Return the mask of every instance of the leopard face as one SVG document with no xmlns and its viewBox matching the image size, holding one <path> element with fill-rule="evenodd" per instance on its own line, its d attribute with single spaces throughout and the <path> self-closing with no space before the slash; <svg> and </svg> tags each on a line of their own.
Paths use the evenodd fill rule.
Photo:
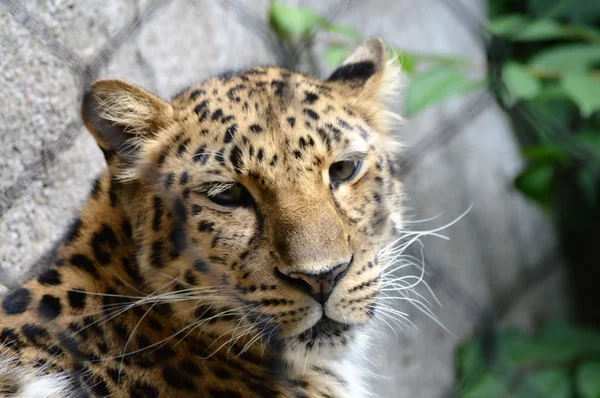
<svg viewBox="0 0 600 398">
<path fill-rule="evenodd" d="M 394 87 L 395 68 L 387 63 L 384 43 L 373 38 L 365 42 L 325 81 L 277 67 L 255 68 L 210 79 L 179 94 L 170 103 L 122 80 L 97 81 L 84 98 L 83 114 L 86 124 L 105 153 L 131 222 L 142 274 L 150 291 L 171 295 L 175 317 L 191 327 L 190 333 L 203 333 L 203 326 L 210 325 L 217 341 L 222 337 L 224 344 L 240 338 L 281 347 L 287 358 L 310 355 L 334 357 L 342 353 L 373 318 L 382 278 L 377 253 L 390 241 L 395 227 L 400 227 L 400 184 L 392 177 L 395 146 L 390 133 L 392 116 L 384 105 L 384 98 Z"/>
</svg>

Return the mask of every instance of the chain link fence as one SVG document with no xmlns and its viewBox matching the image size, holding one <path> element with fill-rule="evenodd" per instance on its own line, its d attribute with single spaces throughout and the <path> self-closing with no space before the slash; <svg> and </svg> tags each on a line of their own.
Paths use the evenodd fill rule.
<svg viewBox="0 0 600 398">
<path fill-rule="evenodd" d="M 131 49 L 139 35 L 151 26 L 157 30 L 146 34 L 145 42 L 171 39 L 175 58 L 184 55 L 183 49 L 209 45 L 213 39 L 212 32 L 202 28 L 203 20 L 198 20 L 197 37 L 161 36 L 160 24 L 164 24 L 170 9 L 199 7 L 203 12 L 218 12 L 218 16 L 237 29 L 231 36 L 244 37 L 242 45 L 257 45 L 246 58 L 252 61 L 270 62 L 313 73 L 322 73 L 305 60 L 315 46 L 316 32 L 292 46 L 283 42 L 272 30 L 265 15 L 267 2 L 226 0 L 209 2 L 164 0 L 124 2 L 128 17 L 125 23 L 101 34 L 100 45 L 81 46 L 69 39 L 78 34 L 84 35 L 97 30 L 92 23 L 86 32 L 58 32 L 48 19 L 56 18 L 50 9 L 54 7 L 61 25 L 59 10 L 77 7 L 74 2 L 47 2 L 2 0 L 0 7 L 4 27 L 2 41 L 21 40 L 13 32 L 20 31 L 36 44 L 26 57 L 36 57 L 41 50 L 54 60 L 40 67 L 66 69 L 69 100 L 58 100 L 57 109 L 77 104 L 82 94 L 95 79 L 109 75 L 118 76 L 122 69 L 137 82 L 164 95 L 165 87 L 170 84 L 150 58 L 164 56 L 164 48 L 154 52 Z M 398 340 L 391 338 L 398 350 L 388 355 L 397 356 L 413 343 L 418 345 L 411 358 L 418 362 L 422 354 L 431 358 L 420 366 L 397 363 L 385 370 L 389 356 L 374 366 L 387 378 L 378 382 L 387 385 L 378 389 L 382 396 L 394 396 L 394 389 L 418 396 L 461 396 L 461 386 L 455 383 L 452 367 L 453 350 L 457 341 L 475 331 L 484 332 L 484 363 L 495 367 L 496 332 L 514 310 L 524 305 L 524 299 L 549 280 L 562 276 L 563 263 L 551 232 L 540 233 L 543 249 L 534 250 L 537 254 L 520 256 L 523 264 L 504 264 L 495 260 L 488 264 L 475 260 L 476 273 L 482 272 L 485 286 L 474 286 L 477 280 L 463 277 L 460 255 L 443 255 L 448 251 L 461 252 L 468 245 L 480 251 L 489 250 L 488 246 L 479 247 L 478 225 L 486 231 L 495 229 L 481 226 L 496 219 L 480 219 L 469 224 L 455 245 L 453 241 L 424 254 L 428 275 L 427 280 L 433 291 L 442 296 L 443 308 L 437 310 L 442 322 L 458 313 L 458 320 L 450 320 L 450 330 L 459 323 L 455 338 L 427 319 L 419 323 L 420 328 L 433 334 L 417 332 L 412 338 Z M 60 235 L 62 218 L 75 212 L 90 187 L 93 174 L 102 167 L 97 154 L 91 155 L 93 166 L 81 166 L 85 172 L 75 180 L 56 184 L 63 176 L 61 169 L 73 151 L 88 156 L 78 142 L 83 132 L 82 122 L 73 112 L 58 125 L 42 124 L 48 131 L 39 142 L 27 143 L 28 149 L 5 150 L 1 156 L 17 157 L 24 153 L 18 167 L 4 162 L 0 192 L 0 216 L 5 238 L 0 249 L 3 267 L 25 271 L 30 267 L 16 262 L 20 259 L 31 259 L 30 248 L 17 241 L 30 236 L 15 229 L 16 223 L 35 223 L 37 211 L 47 212 L 51 228 L 33 233 L 38 240 L 31 253 L 40 254 L 36 247 L 51 248 L 51 241 Z M 470 157 L 474 152 L 465 152 L 465 141 L 474 142 L 469 129 L 481 129 L 480 117 L 491 111 L 502 117 L 495 99 L 497 93 L 483 89 L 456 102 L 443 111 L 427 113 L 419 125 L 420 134 L 409 136 L 409 143 L 398 162 L 398 178 L 405 180 L 408 188 L 421 183 L 431 173 L 445 173 L 439 167 L 453 167 L 450 160 L 432 162 L 447 151 L 459 157 Z M 498 77 L 498 68 L 503 59 L 502 46 L 484 30 L 484 5 L 472 1 L 467 4 L 459 0 L 428 0 L 419 5 L 407 0 L 386 5 L 407 16 L 394 22 L 398 31 L 389 32 L 384 29 L 371 29 L 389 42 L 396 42 L 404 24 L 412 20 L 409 35 L 425 34 L 432 26 L 419 26 L 419 18 L 428 13 L 438 14 L 434 18 L 454 21 L 434 35 L 454 35 L 453 29 L 462 29 L 460 34 L 485 65 L 495 91 L 503 89 Z M 367 19 L 383 17 L 380 11 L 386 9 L 385 2 L 345 0 L 313 4 L 330 21 L 344 20 L 350 14 Z M 471 181 L 471 187 L 457 186 L 446 192 L 448 202 L 454 203 L 448 211 L 461 212 L 471 203 L 478 207 L 478 186 Z M 552 119 L 523 107 L 509 109 L 515 119 L 534 119 L 552 131 Z M 77 192 L 59 215 L 52 215 L 51 207 L 68 190 Z M 499 175 L 494 184 L 511 195 L 513 174 Z M 3 94 L 2 119 L 13 111 L 10 91 Z M 534 213 L 532 226 L 547 225 L 528 204 L 519 204 L 520 211 Z M 233 37 L 224 64 L 238 61 L 235 46 L 241 44 Z M 530 252 L 528 245 L 537 245 L 538 231 L 529 231 L 521 251 Z M 3 68 L 17 70 L 22 67 L 11 62 L 11 52 L 1 55 Z M 5 122 L 4 145 L 10 145 L 14 125 Z M 47 200 L 27 205 L 27 200 L 38 192 L 46 192 Z M 3 76 L 15 86 L 24 85 L 18 72 Z M 428 369 L 429 364 L 436 362 L 439 354 L 444 375 L 435 375 L 435 368 Z M 122 1 L 109 4 L 90 2 L 89 8 L 109 9 Z M 415 190 L 413 196 L 427 196 L 427 186 Z M 198 60 L 176 59 L 164 63 L 192 63 Z M 212 56 L 218 57 L 226 41 L 218 44 Z M 513 270 L 510 278 L 502 276 L 504 265 Z M 182 80 L 175 79 L 176 85 L 191 77 L 182 69 Z M 484 128 L 475 139 L 486 141 L 486 132 Z M 424 380 L 431 376 L 433 386 L 423 386 Z M 403 368 L 413 368 L 409 376 L 402 376 Z M 446 210 L 440 201 L 433 212 Z M 409 202 L 417 213 L 423 209 L 413 202 Z M 483 212 L 465 216 L 465 220 L 485 213 L 485 206 Z M 496 277 L 503 280 L 501 284 L 488 283 Z M 22 213 L 35 216 L 20 218 L 12 215 Z M 37 12 L 38 7 L 48 12 L 44 17 Z M 537 310 L 532 309 L 524 318 L 531 318 Z M 381 14 L 370 15 L 371 6 Z M 51 90 L 46 95 L 65 95 Z M 511 126 L 505 121 L 501 121 L 508 132 Z M 27 129 L 29 125 L 22 123 L 18 128 Z M 508 135 L 502 139 L 509 142 L 513 138 Z M 501 236 L 490 236 L 487 243 Z M 461 142 L 458 148 L 452 149 L 455 142 Z M 172 66 L 163 70 L 179 70 Z M 172 95 L 180 87 L 172 87 Z M 409 119 L 406 129 L 413 127 Z M 445 337 L 430 337 L 442 333 Z M 39 117 L 26 114 L 20 117 Z"/>
</svg>

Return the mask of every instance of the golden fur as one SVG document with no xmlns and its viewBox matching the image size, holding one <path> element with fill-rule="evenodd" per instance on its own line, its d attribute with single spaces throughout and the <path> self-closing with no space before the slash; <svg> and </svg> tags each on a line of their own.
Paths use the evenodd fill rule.
<svg viewBox="0 0 600 398">
<path fill-rule="evenodd" d="M 400 184 L 391 177 L 395 144 L 390 130 L 397 119 L 388 109 L 385 101 L 396 89 L 397 69 L 386 61 L 386 48 L 379 39 L 369 39 L 326 81 L 276 67 L 255 68 L 211 79 L 192 87 L 167 102 L 138 87 L 120 80 L 96 81 L 83 99 L 83 119 L 107 158 L 107 170 L 99 179 L 53 262 L 36 279 L 8 293 L 0 309 L 0 355 L 15 372 L 0 373 L 0 389 L 7 374 L 15 376 L 14 397 L 22 394 L 27 378 L 18 379 L 18 373 L 64 376 L 64 393 L 130 397 L 345 397 L 366 395 L 358 367 L 350 368 L 355 350 L 374 315 L 381 282 L 381 268 L 376 255 L 391 241 L 395 228 L 400 228 Z M 325 302 L 317 302 L 295 274 L 307 279 L 327 273 L 342 264 L 345 268 Z M 347 182 L 330 181 L 330 165 L 342 161 L 362 163 L 355 176 Z M 218 204 L 214 196 L 241 191 L 249 201 L 233 206 Z"/>
</svg>

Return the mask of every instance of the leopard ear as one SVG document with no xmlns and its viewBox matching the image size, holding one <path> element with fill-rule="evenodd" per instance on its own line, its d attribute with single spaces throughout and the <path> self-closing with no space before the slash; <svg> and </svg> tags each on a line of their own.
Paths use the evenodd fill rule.
<svg viewBox="0 0 600 398">
<path fill-rule="evenodd" d="M 135 85 L 118 79 L 96 81 L 83 96 L 82 115 L 86 128 L 90 131 L 105 154 L 107 161 L 116 154 L 127 162 L 132 161 L 135 156 L 135 152 L 143 141 L 151 138 L 173 121 L 173 110 L 170 104 L 147 91 Z"/>
<path fill-rule="evenodd" d="M 397 97 L 400 79 L 400 68 L 391 61 L 388 61 L 386 45 L 380 38 L 366 38 L 354 51 L 330 76 L 327 81 L 335 86 L 346 98 L 355 99 L 354 108 L 361 109 L 363 114 L 379 128 L 387 131 L 393 119 L 398 121 L 399 117 L 386 110 L 389 100 Z"/>
</svg>

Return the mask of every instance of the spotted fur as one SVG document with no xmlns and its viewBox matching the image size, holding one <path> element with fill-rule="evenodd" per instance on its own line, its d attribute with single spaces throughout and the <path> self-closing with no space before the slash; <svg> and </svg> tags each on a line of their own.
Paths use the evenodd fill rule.
<svg viewBox="0 0 600 398">
<path fill-rule="evenodd" d="M 395 145 L 390 132 L 394 116 L 386 108 L 385 99 L 395 88 L 396 67 L 387 63 L 385 46 L 379 39 L 368 39 L 325 81 L 278 67 L 261 67 L 213 78 L 187 89 L 168 102 L 122 80 L 98 80 L 84 96 L 82 111 L 85 124 L 104 153 L 108 167 L 94 184 L 89 197 L 58 250 L 55 259 L 32 280 L 6 293 L 0 307 L 0 391 L 4 396 L 233 397 L 367 397 L 363 368 L 358 359 L 374 313 L 382 277 L 376 254 L 392 239 L 394 227 L 400 227 L 400 184 L 392 178 Z M 342 263 L 329 297 L 322 300 L 306 293 L 306 280 L 336 270 Z M 363 164 L 351 181 L 340 183 L 330 180 L 329 169 L 334 162 L 360 160 Z M 242 185 L 248 200 L 229 207 L 216 203 L 213 197 Z"/>
</svg>

